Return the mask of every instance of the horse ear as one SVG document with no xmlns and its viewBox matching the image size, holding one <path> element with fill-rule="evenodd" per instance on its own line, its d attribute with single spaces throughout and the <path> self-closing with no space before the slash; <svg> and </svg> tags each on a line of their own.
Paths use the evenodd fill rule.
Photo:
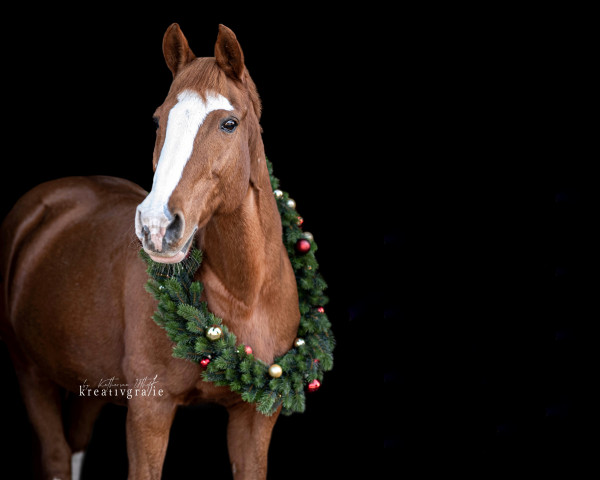
<svg viewBox="0 0 600 480">
<path fill-rule="evenodd" d="M 244 61 L 244 56 L 240 45 L 233 31 L 224 25 L 220 24 L 217 38 L 215 46 L 215 56 L 217 63 L 220 67 L 230 77 L 236 80 L 242 80 L 245 68 Z"/>
<path fill-rule="evenodd" d="M 163 54 L 168 67 L 171 71 L 174 77 L 185 66 L 196 58 L 189 46 L 186 38 L 177 23 L 173 23 L 166 31 L 163 40 Z"/>
</svg>

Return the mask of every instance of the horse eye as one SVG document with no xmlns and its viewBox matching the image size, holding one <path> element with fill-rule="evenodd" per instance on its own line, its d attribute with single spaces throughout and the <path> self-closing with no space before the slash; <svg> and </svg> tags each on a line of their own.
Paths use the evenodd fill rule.
<svg viewBox="0 0 600 480">
<path fill-rule="evenodd" d="M 220 128 L 224 131 L 228 133 L 232 133 L 236 128 L 238 126 L 238 122 L 234 119 L 230 118 L 222 122 Z"/>
<path fill-rule="evenodd" d="M 156 128 L 157 130 L 159 127 L 159 118 L 155 116 L 154 118 L 153 116 L 153 121 Z"/>
</svg>

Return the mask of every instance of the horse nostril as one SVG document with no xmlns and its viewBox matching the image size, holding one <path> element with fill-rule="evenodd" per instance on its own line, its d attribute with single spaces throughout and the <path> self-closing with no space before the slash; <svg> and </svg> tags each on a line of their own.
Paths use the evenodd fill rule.
<svg viewBox="0 0 600 480">
<path fill-rule="evenodd" d="M 171 244 L 177 242 L 181 237 L 183 235 L 184 225 L 183 217 L 179 214 L 175 214 L 174 218 L 171 223 L 167 227 L 165 237 L 166 242 Z"/>
<path fill-rule="evenodd" d="M 149 227 L 146 225 L 144 225 L 141 231 L 144 236 L 147 237 L 150 233 Z"/>
</svg>

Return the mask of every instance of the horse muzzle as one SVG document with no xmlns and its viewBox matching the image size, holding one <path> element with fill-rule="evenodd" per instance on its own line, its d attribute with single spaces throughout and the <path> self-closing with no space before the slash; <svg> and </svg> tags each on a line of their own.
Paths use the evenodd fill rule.
<svg viewBox="0 0 600 480">
<path fill-rule="evenodd" d="M 196 229 L 184 240 L 185 224 L 183 214 L 179 213 L 172 214 L 166 205 L 162 208 L 156 208 L 143 202 L 137 207 L 135 223 L 136 234 L 142 243 L 143 247 L 153 260 L 162 263 L 177 263 L 184 259 L 190 248 Z"/>
</svg>

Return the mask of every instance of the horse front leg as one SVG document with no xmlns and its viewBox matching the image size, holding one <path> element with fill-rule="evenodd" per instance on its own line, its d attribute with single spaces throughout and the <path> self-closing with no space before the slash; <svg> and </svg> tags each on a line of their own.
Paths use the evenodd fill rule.
<svg viewBox="0 0 600 480">
<path fill-rule="evenodd" d="M 255 405 L 243 402 L 228 408 L 229 418 L 227 432 L 227 442 L 232 471 L 235 480 L 251 480 L 266 479 L 267 467 L 268 452 L 272 431 L 279 414 L 279 410 L 269 417 L 257 412 Z"/>
<path fill-rule="evenodd" d="M 129 401 L 126 424 L 127 446 L 129 465 L 129 472 L 128 479 L 133 480 L 160 479 L 168 442 L 170 430 L 176 410 L 176 403 L 169 398 L 147 397 L 134 397 Z"/>
</svg>

